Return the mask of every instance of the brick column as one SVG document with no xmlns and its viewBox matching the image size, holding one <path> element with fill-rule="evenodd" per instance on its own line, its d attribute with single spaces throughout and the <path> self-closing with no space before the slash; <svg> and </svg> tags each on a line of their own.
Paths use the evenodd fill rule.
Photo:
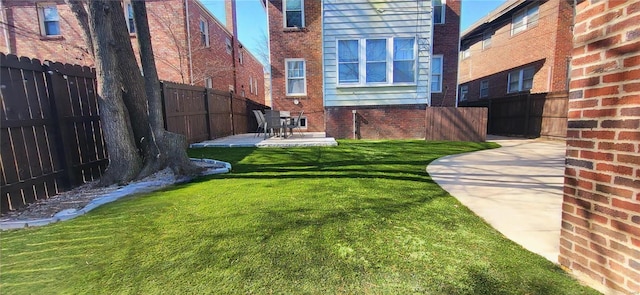
<svg viewBox="0 0 640 295">
<path fill-rule="evenodd" d="M 567 151 L 559 263 L 573 273 L 584 279 L 593 287 L 608 294 L 637 294 L 640 290 L 640 29 L 637 25 L 640 21 L 640 2 L 632 0 L 586 0 L 578 4 L 576 11 L 568 120 Z"/>
</svg>

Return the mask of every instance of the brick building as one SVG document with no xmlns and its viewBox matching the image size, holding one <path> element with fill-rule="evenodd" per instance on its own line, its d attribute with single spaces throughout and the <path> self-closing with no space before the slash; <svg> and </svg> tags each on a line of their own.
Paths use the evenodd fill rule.
<svg viewBox="0 0 640 295">
<path fill-rule="evenodd" d="M 270 40 L 273 108 L 295 112 L 303 111 L 306 116 L 304 123 L 307 131 L 325 131 L 327 135 L 339 138 L 425 138 L 425 109 L 429 106 L 455 106 L 456 98 L 460 1 L 407 1 L 399 0 L 376 3 L 357 0 L 340 1 L 328 0 L 271 0 L 267 2 Z"/>
<path fill-rule="evenodd" d="M 459 94 L 459 101 L 472 101 L 502 97 L 520 92 L 543 93 L 568 91 L 568 64 L 571 53 L 571 44 L 572 6 L 570 1 L 560 0 L 528 1 L 522 0 L 510 0 L 462 32 L 460 41 Z"/>
<path fill-rule="evenodd" d="M 227 28 L 218 20 L 197 0 L 147 0 L 148 18 L 158 73 L 161 80 L 204 86 L 223 91 L 234 90 L 236 93 L 264 104 L 264 67 L 238 40 L 235 19 L 235 0 L 226 0 Z M 1 18 L 1 52 L 45 60 L 89 66 L 94 64 L 91 54 L 86 49 L 79 24 L 67 5 L 61 0 L 44 1 L 34 0 L 0 0 L 2 13 Z M 136 52 L 137 45 L 130 5 L 126 0 L 123 6 L 123 15 L 127 20 L 133 46 Z"/>
<path fill-rule="evenodd" d="M 595 288 L 607 294 L 638 294 L 640 290 L 640 30 L 637 25 L 640 15 L 640 2 L 629 0 L 608 0 L 604 1 L 586 0 L 577 5 L 574 32 L 568 120 L 567 151 L 559 263 L 573 273 L 581 277 Z"/>
</svg>

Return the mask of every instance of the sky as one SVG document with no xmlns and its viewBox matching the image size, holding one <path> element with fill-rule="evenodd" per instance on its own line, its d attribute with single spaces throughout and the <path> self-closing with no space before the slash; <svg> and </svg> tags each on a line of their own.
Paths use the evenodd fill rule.
<svg viewBox="0 0 640 295">
<path fill-rule="evenodd" d="M 267 27 L 266 12 L 260 0 L 236 0 L 236 5 L 238 28 L 238 39 L 256 58 L 260 58 L 258 53 L 261 46 L 267 46 L 261 43 L 264 39 L 262 36 L 266 35 Z M 505 2 L 505 0 L 462 0 L 461 17 L 461 31 L 463 31 L 475 22 Z M 224 24 L 226 19 L 224 5 L 224 0 L 199 0 Z M 311 0 L 315 2 L 321 0 Z M 266 60 L 262 62 L 266 65 Z"/>
</svg>

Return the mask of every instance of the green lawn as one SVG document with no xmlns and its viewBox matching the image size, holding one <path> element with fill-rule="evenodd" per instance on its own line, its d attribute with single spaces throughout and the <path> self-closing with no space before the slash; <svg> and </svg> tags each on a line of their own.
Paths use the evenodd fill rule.
<svg viewBox="0 0 640 295">
<path fill-rule="evenodd" d="M 424 169 L 429 162 L 444 155 L 495 147 L 489 144 L 411 141 L 340 141 L 339 147 L 286 149 L 201 149 L 189 151 L 192 156 L 219 159 L 233 163 L 233 173 L 208 177 L 163 191 L 124 199 L 104 206 L 76 219 L 43 227 L 1 233 L 0 294 L 395 294 L 597 294 L 574 280 L 553 264 L 506 239 L 435 184 Z"/>
</svg>

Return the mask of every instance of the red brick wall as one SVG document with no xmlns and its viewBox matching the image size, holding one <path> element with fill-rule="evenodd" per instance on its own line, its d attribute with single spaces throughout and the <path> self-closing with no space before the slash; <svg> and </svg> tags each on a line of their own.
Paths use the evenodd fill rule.
<svg viewBox="0 0 640 295">
<path fill-rule="evenodd" d="M 567 61 L 571 54 L 571 37 L 572 9 L 568 1 L 558 0 L 539 1 L 539 20 L 537 25 L 515 35 L 511 36 L 511 20 L 513 14 L 522 10 L 526 5 L 517 8 L 492 22 L 493 35 L 490 48 L 482 49 L 482 39 L 483 29 L 466 34 L 462 42 L 461 51 L 469 43 L 470 56 L 460 60 L 459 77 L 459 85 L 467 85 L 469 90 L 467 101 L 479 100 L 480 81 L 489 80 L 489 98 L 507 96 L 507 90 L 508 72 L 535 64 L 536 71 L 533 83 L 532 93 L 567 91 Z"/>
<path fill-rule="evenodd" d="M 274 109 L 287 110 L 297 113 L 302 110 L 307 118 L 307 131 L 318 132 L 325 131 L 325 122 L 323 102 L 322 39 L 321 5 L 322 1 L 311 0 L 305 2 L 304 14 L 305 27 L 301 30 L 284 29 L 283 23 L 282 0 L 271 0 L 267 2 L 268 8 L 271 58 L 272 92 L 272 105 Z M 306 62 L 307 95 L 303 97 L 286 97 L 285 58 L 304 58 Z M 294 104 L 294 99 L 299 101 L 298 105 Z"/>
<path fill-rule="evenodd" d="M 563 212 L 559 262 L 574 273 L 585 278 L 593 286 L 603 291 L 616 290 L 624 294 L 640 291 L 640 30 L 637 25 L 640 18 L 640 3 L 636 1 L 591 1 L 581 2 L 577 8 L 570 92 Z"/>
<path fill-rule="evenodd" d="M 456 88 L 458 83 L 457 79 L 458 73 L 458 51 L 460 24 L 460 18 L 461 4 L 460 0 L 455 0 L 451 1 L 446 1 L 445 24 L 435 24 L 434 27 L 433 55 L 443 55 L 443 76 L 442 93 L 431 93 L 431 106 L 455 106 L 456 102 Z"/>
<path fill-rule="evenodd" d="M 354 139 L 354 129 L 359 130 L 359 134 L 356 135 L 358 139 L 424 139 L 426 130 L 425 121 L 425 111 L 426 105 L 391 105 L 387 106 L 364 106 L 342 107 L 326 107 L 327 127 L 327 137 Z M 354 122 L 353 111 L 355 109 L 359 123 L 359 129 L 354 128 Z"/>
<path fill-rule="evenodd" d="M 7 23 L 16 28 L 9 32 L 10 48 L 7 47 L 5 42 L 0 42 L 0 51 L 33 58 L 90 66 L 94 64 L 92 56 L 86 51 L 78 23 L 68 7 L 63 0 L 55 0 L 60 17 L 61 37 L 47 38 L 40 36 L 36 3 L 44 1 L 27 0 L 3 1 L 7 17 Z M 191 83 L 188 55 L 187 34 L 185 28 L 185 9 L 183 0 L 147 0 L 148 17 L 157 69 L 160 79 L 180 83 Z M 233 56 L 226 53 L 225 39 L 232 36 L 227 30 L 199 5 L 194 1 L 189 1 L 189 26 L 191 30 L 191 43 L 193 71 L 193 84 L 204 86 L 204 77 L 212 76 L 214 89 L 225 91 L 229 91 L 229 85 L 234 85 Z M 264 104 L 264 81 L 262 66 L 252 55 L 246 53 L 244 65 L 239 70 L 239 85 L 247 85 L 246 97 Z M 200 17 L 207 19 L 209 24 L 210 47 L 206 48 L 200 45 L 199 24 Z M 248 91 L 249 75 L 258 80 L 259 94 L 253 94 Z M 131 40 L 135 52 L 137 52 L 137 39 L 132 35 Z"/>
</svg>

